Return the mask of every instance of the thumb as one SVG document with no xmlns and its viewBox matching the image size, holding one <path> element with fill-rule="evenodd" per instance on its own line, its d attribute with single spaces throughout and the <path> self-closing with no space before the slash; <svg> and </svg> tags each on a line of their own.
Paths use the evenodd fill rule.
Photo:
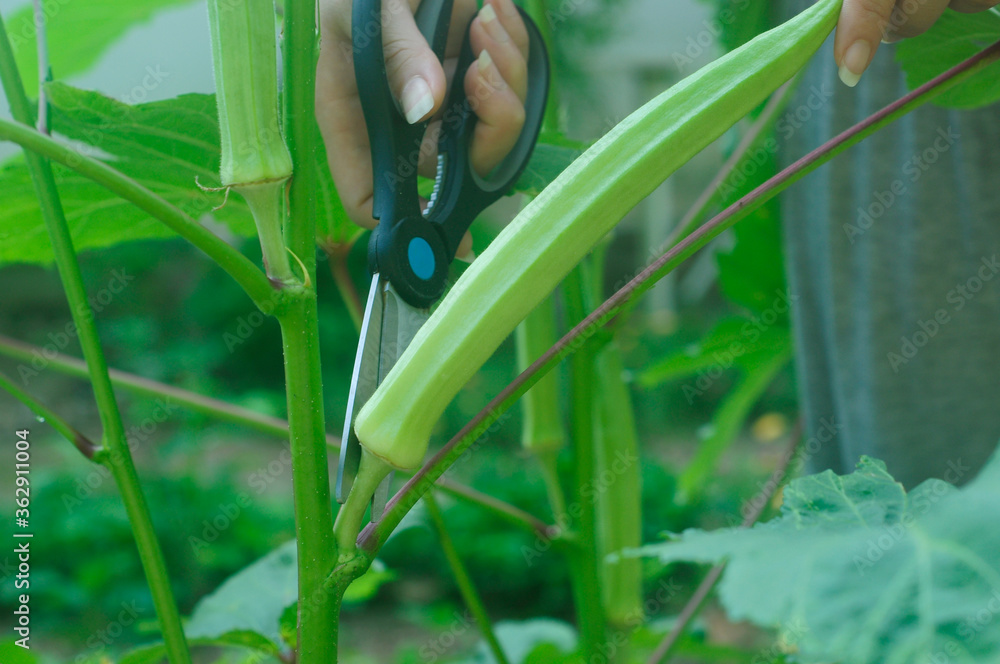
<svg viewBox="0 0 1000 664">
<path fill-rule="evenodd" d="M 405 0 L 391 0 L 383 7 L 383 46 L 389 86 L 407 121 L 413 124 L 430 116 L 442 104 L 446 89 L 446 78 L 441 64 L 417 27 L 410 4 Z"/>
</svg>

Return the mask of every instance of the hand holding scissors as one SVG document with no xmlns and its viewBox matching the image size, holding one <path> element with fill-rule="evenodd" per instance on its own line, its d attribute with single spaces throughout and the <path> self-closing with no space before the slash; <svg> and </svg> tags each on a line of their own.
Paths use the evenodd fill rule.
<svg viewBox="0 0 1000 664">
<path fill-rule="evenodd" d="M 362 457 L 362 447 L 353 430 L 354 416 L 377 388 L 428 316 L 429 307 L 441 297 L 447 284 L 448 269 L 470 224 L 479 213 L 509 190 L 525 168 L 540 130 L 548 85 L 548 62 L 542 38 L 528 16 L 523 16 L 528 42 L 527 79 L 523 94 L 523 118 L 515 118 L 522 129 L 485 176 L 472 166 L 475 139 L 491 126 L 480 124 L 476 108 L 483 101 L 467 94 L 466 78 L 483 72 L 483 57 L 473 55 L 474 30 L 463 39 L 452 87 L 441 110 L 437 144 L 437 170 L 434 192 L 425 207 L 417 194 L 417 166 L 428 122 L 411 123 L 390 89 L 382 31 L 384 11 L 381 0 L 355 0 L 353 8 L 354 63 L 359 95 L 371 148 L 373 189 L 372 216 L 380 220 L 369 241 L 369 267 L 373 273 L 352 380 L 337 479 L 337 499 L 344 503 L 352 490 Z M 454 0 L 423 0 L 413 18 L 437 57 L 443 61 Z M 388 477 L 373 495 L 373 520 L 381 516 L 388 493 Z"/>
</svg>

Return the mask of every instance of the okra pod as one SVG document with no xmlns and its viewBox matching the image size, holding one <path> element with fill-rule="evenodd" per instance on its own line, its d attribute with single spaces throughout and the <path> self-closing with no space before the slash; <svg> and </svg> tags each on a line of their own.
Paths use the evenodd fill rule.
<svg viewBox="0 0 1000 664">
<path fill-rule="evenodd" d="M 527 206 L 458 280 L 355 420 L 356 432 L 363 446 L 393 467 L 409 469 L 419 466 L 426 452 L 432 429 L 449 402 L 516 326 L 626 213 L 684 163 L 728 129 L 798 71 L 816 51 L 835 26 L 842 0 L 821 0 L 807 10 L 685 78 L 623 120 L 585 152 Z"/>
</svg>

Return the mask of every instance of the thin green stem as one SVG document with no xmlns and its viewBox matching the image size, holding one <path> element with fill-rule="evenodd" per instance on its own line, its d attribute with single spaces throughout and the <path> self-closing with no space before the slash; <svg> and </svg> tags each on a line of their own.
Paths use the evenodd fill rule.
<svg viewBox="0 0 1000 664">
<path fill-rule="evenodd" d="M 200 413 L 225 421 L 247 426 L 258 431 L 284 439 L 288 438 L 288 421 L 266 415 L 214 398 L 112 368 L 108 370 L 113 385 L 147 397 L 161 397 Z M 28 344 L 0 335 L 0 354 L 13 358 L 27 364 L 42 360 L 46 367 L 67 375 L 85 379 L 89 376 L 86 363 L 79 359 Z M 339 438 L 328 434 L 327 444 L 336 448 L 340 443 Z"/>
<path fill-rule="evenodd" d="M 625 307 L 688 257 L 725 229 L 757 208 L 790 184 L 889 123 L 1000 58 L 1000 41 L 925 84 L 829 141 L 793 164 L 687 236 L 643 270 L 572 329 L 527 369 L 523 371 L 478 413 L 409 480 L 389 502 L 381 520 L 360 533 L 359 546 L 369 552 L 376 551 L 415 503 L 451 465 L 455 463 L 476 440 L 490 429 L 513 404 L 544 375 L 565 358 L 588 344 L 595 335 L 615 322 Z"/>
<path fill-rule="evenodd" d="M 445 493 L 475 505 L 491 513 L 510 524 L 517 526 L 536 536 L 549 539 L 556 537 L 557 533 L 557 528 L 544 522 L 533 515 L 515 506 L 463 484 L 441 477 L 436 484 L 436 488 Z"/>
<path fill-rule="evenodd" d="M 246 257 L 178 208 L 132 179 L 104 163 L 86 156 L 36 131 L 27 123 L 0 119 L 0 140 L 8 140 L 18 144 L 25 149 L 46 159 L 62 164 L 111 191 L 161 222 L 207 255 L 233 278 L 263 311 L 270 313 L 275 307 L 275 292 L 264 273 Z"/>
<path fill-rule="evenodd" d="M 600 648 L 607 642 L 597 536 L 595 433 L 595 385 L 594 355 L 592 349 L 584 349 L 574 355 L 571 362 L 572 374 L 570 394 L 571 441 L 573 454 L 574 480 L 570 513 L 573 519 L 578 546 L 569 554 L 570 576 L 581 639 L 581 652 L 585 660 L 600 654 Z M 591 276 L 588 270 L 591 259 L 587 259 L 569 274 L 562 285 L 568 318 L 575 322 L 583 319 L 591 305 Z"/>
<path fill-rule="evenodd" d="M 93 460 L 95 455 L 101 448 L 82 433 L 77 430 L 67 421 L 13 382 L 8 376 L 0 371 L 0 388 L 8 392 L 26 406 L 40 418 L 73 444 L 86 458 Z"/>
<path fill-rule="evenodd" d="M 283 342 L 293 479 L 293 495 L 298 556 L 298 588 L 301 608 L 304 598 L 309 598 L 309 610 L 299 612 L 298 637 L 300 664 L 327 664 L 338 661 L 336 651 L 339 599 L 336 593 L 324 591 L 326 580 L 333 571 L 338 556 L 333 535 L 333 521 L 324 420 L 317 312 L 315 293 L 309 289 L 307 297 L 298 298 L 279 318 Z"/>
<path fill-rule="evenodd" d="M 256 412 L 227 402 L 112 368 L 109 372 L 113 385 L 147 397 L 169 399 L 172 403 L 184 406 L 195 412 L 240 425 L 287 440 L 289 433 L 289 421 Z M 437 483 L 439 490 L 494 514 L 505 521 L 537 536 L 551 537 L 556 529 L 530 513 L 499 499 L 447 478 L 440 478 Z M 44 349 L 0 335 L 0 354 L 27 363 L 42 359 L 48 367 L 63 374 L 85 379 L 89 377 L 86 363 L 74 357 Z M 328 433 L 325 440 L 329 449 L 339 450 L 340 438 Z"/>
<path fill-rule="evenodd" d="M 536 453 L 535 456 L 540 468 L 546 489 L 549 505 L 556 523 L 565 523 L 566 517 L 566 500 L 559 476 L 557 458 L 559 454 L 555 451 L 542 451 Z"/>
<path fill-rule="evenodd" d="M 87 363 L 103 430 L 103 442 L 107 449 L 97 453 L 97 457 L 110 469 L 120 490 L 149 586 L 170 661 L 174 664 L 189 664 L 190 656 L 161 551 L 133 461 L 96 328 L 94 315 L 87 298 L 86 290 L 62 207 L 51 166 L 43 157 L 25 149 L 25 157 L 48 231 L 58 270 Z M 49 140 L 30 127 L 34 120 L 17 68 L 4 24 L 0 17 L 0 78 L 14 118 L 31 134 Z"/>
<path fill-rule="evenodd" d="M 432 492 L 428 492 L 423 498 L 433 525 L 436 531 L 444 554 L 466 606 L 477 624 L 486 643 L 499 664 L 510 664 L 494 632 L 490 618 L 470 576 L 463 563 L 448 531 L 441 511 Z"/>
<path fill-rule="evenodd" d="M 284 125 L 286 141 L 293 160 L 293 175 L 289 193 L 289 218 L 286 228 L 287 245 L 305 265 L 307 274 L 314 276 L 316 265 L 316 224 L 314 206 L 317 199 L 317 174 L 314 154 L 315 146 L 319 140 L 314 108 L 317 34 L 316 29 L 316 0 L 284 0 L 284 39 L 282 44 L 284 93 Z"/>
</svg>

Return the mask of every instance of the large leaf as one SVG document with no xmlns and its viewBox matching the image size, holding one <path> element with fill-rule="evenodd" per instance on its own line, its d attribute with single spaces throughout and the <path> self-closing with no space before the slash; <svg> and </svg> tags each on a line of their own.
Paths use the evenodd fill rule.
<svg viewBox="0 0 1000 664">
<path fill-rule="evenodd" d="M 294 623 L 294 614 L 286 610 L 297 601 L 297 555 L 295 539 L 287 542 L 226 580 L 219 588 L 198 603 L 184 632 L 191 638 L 215 639 L 226 638 L 227 642 L 268 652 L 269 645 L 275 649 L 286 642 L 282 635 L 293 636 L 295 631 L 288 627 Z M 384 564 L 376 560 L 368 571 L 349 585 L 344 597 L 346 603 L 358 603 L 373 597 L 381 585 L 395 578 L 395 573 L 385 569 Z"/>
<path fill-rule="evenodd" d="M 198 186 L 219 187 L 220 138 L 214 95 L 190 94 L 171 99 L 132 106 L 94 92 L 77 89 L 57 82 L 46 85 L 52 110 L 51 124 L 55 133 L 77 143 L 82 154 L 102 159 L 194 217 L 220 220 L 236 236 L 252 237 L 257 234 L 247 206 L 239 195 L 231 194 L 223 207 L 224 193 L 203 190 Z M 173 232 L 124 200 L 66 168 L 54 164 L 57 182 L 77 251 L 96 249 L 127 241 L 175 237 Z M 0 262 L 47 263 L 53 259 L 44 225 L 23 159 L 14 159 L 0 170 L 0 197 L 5 201 L 0 210 Z M 315 213 L 320 241 L 328 244 L 351 243 L 362 231 L 347 219 L 329 174 L 322 145 L 316 151 L 319 184 Z"/>
<path fill-rule="evenodd" d="M 191 3 L 191 0 L 103 0 L 49 0 L 42 3 L 45 13 L 49 63 L 55 78 L 63 79 L 84 71 L 96 62 L 106 49 L 132 25 L 146 21 L 163 8 Z M 30 1 L 6 20 L 7 28 L 23 82 L 30 95 L 36 95 L 38 84 L 36 33 Z"/>
<path fill-rule="evenodd" d="M 896 47 L 896 56 L 905 71 L 908 87 L 915 88 L 1000 39 L 1000 15 L 995 10 L 976 14 L 965 14 L 946 9 L 940 19 L 923 35 L 899 43 Z M 963 83 L 935 98 L 933 103 L 949 107 L 969 109 L 1000 101 L 1000 65 L 994 63 Z"/>
<path fill-rule="evenodd" d="M 215 638 L 232 633 L 255 633 L 275 646 L 281 642 L 280 619 L 285 608 L 296 601 L 297 573 L 295 540 L 287 542 L 226 580 L 221 586 L 197 604 L 184 632 L 191 638 Z"/>
<path fill-rule="evenodd" d="M 255 235 L 253 221 L 243 200 L 233 195 L 224 207 L 212 213 L 212 208 L 224 202 L 223 193 L 201 191 L 194 178 L 206 186 L 218 186 L 219 134 L 213 95 L 185 95 L 169 100 L 131 106 L 96 93 L 57 83 L 46 86 L 51 100 L 51 125 L 54 132 L 79 143 L 81 153 L 105 159 L 116 168 L 197 218 L 207 213 L 226 223 L 231 231 L 242 236 Z M 63 204 L 77 250 L 95 249 L 130 240 L 174 237 L 173 232 L 127 202 L 72 171 L 56 164 L 54 169 Z M 41 215 L 23 159 L 14 159 L 0 171 L 0 195 L 6 203 L 0 208 L 0 262 L 48 263 L 53 258 Z"/>
<path fill-rule="evenodd" d="M 941 480 L 928 480 L 907 494 L 879 461 L 863 458 L 853 474 L 839 477 L 830 471 L 796 480 L 786 488 L 780 517 L 747 530 L 687 531 L 675 541 L 645 546 L 637 553 L 667 562 L 690 560 L 711 563 L 730 561 L 720 586 L 720 596 L 731 617 L 782 628 L 807 660 L 848 664 L 930 662 L 963 663 L 997 661 L 1000 656 L 1000 478 L 1000 455 L 995 455 L 974 481 L 960 490 Z M 958 457 L 941 470 L 956 481 L 970 471 Z"/>
</svg>

